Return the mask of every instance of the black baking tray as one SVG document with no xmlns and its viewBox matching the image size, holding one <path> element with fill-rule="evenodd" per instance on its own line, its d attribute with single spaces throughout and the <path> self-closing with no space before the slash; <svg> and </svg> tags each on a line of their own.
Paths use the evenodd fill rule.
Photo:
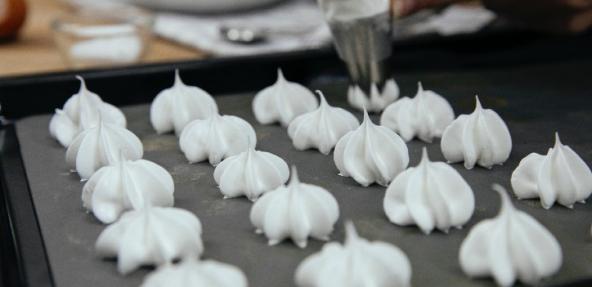
<svg viewBox="0 0 592 287">
<path fill-rule="evenodd" d="M 1 249 L 0 258 L 2 282 L 6 286 L 56 286 L 33 202 L 17 135 L 12 121 L 32 115 L 50 113 L 62 104 L 77 88 L 78 84 L 73 75 L 79 74 L 85 77 L 89 86 L 107 101 L 120 106 L 138 105 L 150 102 L 158 91 L 171 85 L 172 69 L 181 69 L 185 82 L 199 85 L 216 96 L 256 91 L 274 81 L 277 67 L 282 67 L 288 79 L 308 84 L 311 88 L 334 89 L 333 98 L 343 91 L 346 81 L 343 67 L 331 49 L 263 56 L 220 59 L 150 65 L 106 70 L 92 70 L 0 79 L 0 100 L 4 122 L 0 135 L 0 205 Z M 468 112 L 472 109 L 474 92 L 484 91 L 483 104 L 496 108 L 502 117 L 523 120 L 540 119 L 540 124 L 526 129 L 534 142 L 551 144 L 549 130 L 560 130 L 566 142 L 573 146 L 589 163 L 592 159 L 592 135 L 587 132 L 592 121 L 592 35 L 587 34 L 575 37 L 547 36 L 521 31 L 504 31 L 435 39 L 420 39 L 394 44 L 392 67 L 401 84 L 403 95 L 413 95 L 416 79 L 424 80 L 424 86 L 456 93 L 453 103 L 456 113 Z M 561 281 L 561 286 L 590 286 L 592 278 L 573 278 L 576 282 Z M 515 143 L 526 147 L 512 155 L 515 162 L 525 155 L 529 141 Z M 491 283 L 479 280 L 472 282 L 478 285 Z M 480 79 L 479 73 L 483 73 L 486 79 Z M 528 206 L 536 208 L 536 202 Z M 418 231 L 411 228 L 405 232 Z"/>
</svg>

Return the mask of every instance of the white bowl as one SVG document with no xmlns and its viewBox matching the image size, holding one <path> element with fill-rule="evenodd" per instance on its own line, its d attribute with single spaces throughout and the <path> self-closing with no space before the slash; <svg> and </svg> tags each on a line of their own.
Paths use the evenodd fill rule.
<svg viewBox="0 0 592 287">
<path fill-rule="evenodd" d="M 251 9 L 283 1 L 285 0 L 122 0 L 124 1 L 146 7 L 158 9 L 204 13 L 205 12 L 227 12 Z"/>
</svg>

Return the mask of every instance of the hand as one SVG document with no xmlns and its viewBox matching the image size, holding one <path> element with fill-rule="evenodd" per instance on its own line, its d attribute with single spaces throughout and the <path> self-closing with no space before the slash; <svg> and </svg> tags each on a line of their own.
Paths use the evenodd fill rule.
<svg viewBox="0 0 592 287">
<path fill-rule="evenodd" d="M 566 32 L 575 33 L 584 31 L 592 27 L 592 0 L 483 0 L 485 6 L 499 14 L 504 16 L 513 21 L 536 29 L 558 32 Z"/>
<path fill-rule="evenodd" d="M 499 15 L 505 17 L 514 22 L 539 30 L 574 33 L 582 32 L 592 27 L 592 0 L 481 0 L 485 6 Z M 392 8 L 395 17 L 403 17 L 414 13 L 420 10 L 428 8 L 435 8 L 458 2 L 467 2 L 463 0 L 391 0 Z"/>
</svg>

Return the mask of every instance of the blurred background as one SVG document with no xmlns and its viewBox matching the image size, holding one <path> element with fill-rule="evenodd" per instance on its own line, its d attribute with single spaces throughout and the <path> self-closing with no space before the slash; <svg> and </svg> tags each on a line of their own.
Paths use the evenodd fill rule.
<svg viewBox="0 0 592 287">
<path fill-rule="evenodd" d="M 121 0 L 117 1 L 67 0 L 0 0 L 0 77 L 78 69 L 202 59 L 212 57 L 246 56 L 314 49 L 327 49 L 331 47 L 331 33 L 325 22 L 318 1 L 306 0 Z M 545 33 L 560 33 L 575 34 L 585 32 L 592 22 L 592 0 L 499 0 L 471 1 L 437 0 L 391 0 L 393 41 L 399 41 L 419 37 L 446 37 L 451 35 L 476 33 L 489 29 L 531 29 Z"/>
</svg>

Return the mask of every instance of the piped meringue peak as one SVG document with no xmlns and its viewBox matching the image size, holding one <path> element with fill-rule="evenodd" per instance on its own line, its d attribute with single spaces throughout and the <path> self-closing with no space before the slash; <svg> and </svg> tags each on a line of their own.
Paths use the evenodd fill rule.
<svg viewBox="0 0 592 287">
<path fill-rule="evenodd" d="M 371 242 L 358 236 L 353 223 L 347 222 L 345 226 L 346 236 L 344 245 L 337 242 L 326 243 L 320 252 L 311 255 L 303 260 L 296 270 L 295 277 L 296 285 L 303 287 L 328 287 L 337 286 L 350 287 L 359 286 L 392 287 L 406 287 L 411 285 L 411 265 L 406 255 L 398 248 L 391 244 L 377 241 Z"/>
<path fill-rule="evenodd" d="M 103 167 L 93 174 L 83 188 L 82 196 L 83 206 L 88 210 L 92 211 L 95 216 L 102 222 L 108 224 L 116 221 L 123 212 L 131 209 L 138 210 L 143 208 L 147 205 L 168 207 L 173 205 L 174 201 L 173 193 L 174 191 L 174 185 L 172 177 L 164 168 L 148 160 L 142 160 L 132 161 L 126 160 L 121 150 L 118 164 Z"/>
<path fill-rule="evenodd" d="M 349 87 L 347 94 L 348 101 L 351 106 L 359 110 L 366 110 L 369 112 L 380 112 L 392 103 L 396 101 L 400 93 L 399 87 L 393 78 L 386 81 L 381 92 L 378 88 L 376 84 L 372 84 L 370 90 L 370 96 L 367 95 L 359 86 L 355 85 Z"/>
<path fill-rule="evenodd" d="M 404 141 L 393 131 L 385 127 L 376 125 L 372 122 L 367 112 L 364 110 L 364 118 L 362 124 L 355 130 L 349 132 L 340 139 L 335 147 L 334 156 L 334 161 L 341 175 L 347 177 L 351 177 L 357 182 L 363 186 L 368 186 L 375 182 L 382 186 L 386 186 L 401 172 L 408 166 L 409 160 L 408 150 Z"/>
<path fill-rule="evenodd" d="M 498 164 L 502 164 L 509 158 L 512 147 L 512 142 L 509 130 L 502 118 L 494 110 L 482 108 L 479 98 L 476 95 L 476 107 L 473 113 L 469 115 L 461 115 L 446 128 L 443 134 L 441 142 L 441 148 L 444 156 L 448 161 L 452 163 L 464 161 L 465 168 L 472 169 L 476 164 L 486 168 L 490 168 L 494 165 Z"/>
<path fill-rule="evenodd" d="M 66 151 L 66 161 L 71 168 L 77 171 L 81 178 L 85 180 L 89 178 L 101 167 L 118 162 L 120 158 L 120 151 L 123 151 L 124 158 L 130 160 L 137 160 L 142 158 L 143 154 L 143 146 L 139 138 L 130 131 L 122 127 L 105 122 L 100 117 L 97 124 L 84 130 L 76 136 Z"/>
<path fill-rule="evenodd" d="M 339 208 L 336 200 L 333 195 L 323 188 L 315 185 L 300 182 L 296 169 L 293 165 L 290 180 L 287 186 L 281 186 L 274 190 L 266 193 L 253 205 L 250 214 L 250 220 L 255 227 L 257 233 L 264 233 L 269 240 L 269 245 L 277 244 L 285 239 L 290 238 L 299 248 L 306 248 L 308 236 L 320 240 L 327 240 L 339 216 Z"/>
<path fill-rule="evenodd" d="M 181 263 L 174 265 L 168 264 L 161 267 L 154 272 L 148 275 L 141 286 L 144 287 L 186 287 L 191 286 L 224 287 L 247 287 L 248 285 L 246 276 L 240 269 L 232 265 L 212 260 L 207 260 L 201 261 L 191 257 L 183 259 Z"/>
<path fill-rule="evenodd" d="M 150 117 L 151 123 L 157 133 L 161 134 L 173 131 L 178 135 L 189 122 L 196 119 L 204 119 L 218 112 L 218 108 L 216 103 L 212 96 L 198 87 L 185 85 L 181 79 L 178 70 L 175 70 L 175 80 L 173 86 L 162 91 L 156 96 L 151 105 L 150 112 Z"/>
<path fill-rule="evenodd" d="M 475 201 L 472 189 L 459 173 L 447 164 L 442 162 L 433 162 L 429 160 L 425 146 L 422 152 L 422 158 L 418 166 L 410 168 L 399 174 L 387 189 L 384 199 L 384 211 L 391 222 L 398 225 L 417 225 L 424 233 L 429 234 L 435 228 L 446 233 L 452 227 L 459 228 L 469 220 L 473 213 L 475 205 Z"/>
<path fill-rule="evenodd" d="M 83 130 L 96 125 L 100 118 L 106 122 L 123 127 L 126 127 L 126 119 L 123 113 L 113 105 L 103 102 L 97 94 L 93 93 L 87 89 L 84 79 L 79 76 L 75 76 L 80 82 L 80 87 L 79 91 L 67 100 L 62 109 L 56 109 L 50 121 L 49 128 L 50 134 L 53 138 L 57 139 L 59 143 L 65 147 L 68 147 L 74 138 Z"/>
<path fill-rule="evenodd" d="M 300 115 L 293 120 L 288 127 L 288 134 L 292 141 L 295 148 L 299 150 L 305 150 L 311 148 L 317 149 L 325 155 L 329 154 L 340 138 L 348 132 L 357 128 L 360 124 L 358 120 L 353 114 L 346 110 L 341 108 L 330 106 L 321 91 L 317 91 L 320 98 L 320 105 L 316 110 Z"/>
<path fill-rule="evenodd" d="M 118 271 L 122 274 L 127 274 L 144 265 L 156 265 L 171 264 L 174 260 L 189 257 L 199 257 L 203 251 L 203 245 L 201 237 L 202 227 L 198 218 L 192 213 L 182 209 L 170 207 L 151 207 L 147 205 L 143 210 L 134 210 L 124 213 L 119 220 L 105 228 L 99 236 L 95 246 L 98 253 L 101 257 L 109 258 L 118 257 Z"/>
<path fill-rule="evenodd" d="M 445 129 L 454 119 L 454 113 L 452 108 L 446 99 L 432 91 L 423 89 L 421 82 L 418 82 L 418 90 L 414 98 L 405 97 L 389 105 L 382 114 L 380 119 L 381 125 L 388 127 L 398 133 L 406 142 L 416 137 L 425 142 L 431 143 L 434 138 L 441 137 Z"/>
<path fill-rule="evenodd" d="M 284 77 L 282 71 L 278 69 L 277 81 L 272 86 L 268 87 L 257 93 L 252 102 L 252 107 L 255 117 L 260 124 L 270 124 L 278 122 L 283 126 L 287 126 L 294 118 L 302 114 L 315 110 L 318 105 L 317 99 L 312 92 L 300 84 L 288 81 Z"/>
<path fill-rule="evenodd" d="M 251 125 L 240 117 L 228 115 L 220 115 L 217 112 L 206 119 L 192 121 L 184 128 L 179 140 L 180 148 L 183 152 L 190 163 L 194 163 L 208 160 L 211 165 L 216 165 L 226 158 L 237 154 L 248 149 L 251 144 L 254 148 L 257 141 L 255 131 Z"/>
<path fill-rule="evenodd" d="M 588 166 L 579 155 L 568 146 L 561 143 L 558 133 L 555 133 L 555 146 L 549 149 L 546 155 L 542 155 L 537 153 L 532 153 L 522 159 L 520 163 L 512 174 L 511 181 L 513 190 L 517 197 L 521 199 L 526 199 L 539 198 L 543 207 L 548 209 L 556 202 L 571 209 L 576 202 L 585 202 L 592 192 L 592 172 Z"/>
<path fill-rule="evenodd" d="M 233 156 L 228 157 L 215 168 L 214 174 L 214 178 L 225 198 L 231 198 L 244 195 L 253 202 L 263 193 L 274 189 L 285 183 L 289 177 L 289 169 L 287 163 L 281 158 L 271 153 L 262 151 L 256 151 L 252 144 L 247 150 Z"/>
<path fill-rule="evenodd" d="M 489 276 L 493 277 L 499 286 L 511 286 L 517 280 L 527 284 L 535 284 L 543 278 L 552 275 L 558 271 L 562 263 L 562 253 L 560 245 L 553 235 L 542 225 L 529 215 L 514 208 L 504 188 L 494 183 L 493 189 L 499 193 L 501 198 L 501 205 L 499 214 L 494 218 L 484 220 L 475 225 L 461 245 L 459 257 L 462 269 L 469 277 L 480 277 Z"/>
</svg>

